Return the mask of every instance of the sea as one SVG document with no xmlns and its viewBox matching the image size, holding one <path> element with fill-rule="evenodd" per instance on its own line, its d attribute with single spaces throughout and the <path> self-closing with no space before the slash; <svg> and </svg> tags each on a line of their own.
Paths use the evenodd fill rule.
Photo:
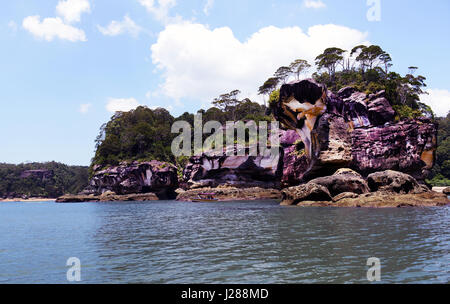
<svg viewBox="0 0 450 304">
<path fill-rule="evenodd" d="M 170 201 L 128 202 L 61 204 L 50 202 L 0 202 L 0 284 L 21 283 L 81 284 L 86 283 L 229 283 L 274 284 L 333 283 L 450 283 L 450 207 L 369 209 L 361 208 L 317 208 L 283 207 L 276 201 L 193 203 Z M 373 266 L 378 267 L 378 281 L 374 279 Z"/>
</svg>

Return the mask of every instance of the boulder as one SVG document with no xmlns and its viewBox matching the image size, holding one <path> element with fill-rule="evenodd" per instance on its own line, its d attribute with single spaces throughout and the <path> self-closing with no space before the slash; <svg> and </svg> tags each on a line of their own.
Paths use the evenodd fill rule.
<svg viewBox="0 0 450 304">
<path fill-rule="evenodd" d="M 341 207 L 354 208 L 358 207 L 363 208 L 394 208 L 417 207 L 441 207 L 450 205 L 450 201 L 445 194 L 433 192 L 428 192 L 417 194 L 402 194 L 392 195 L 391 193 L 381 192 L 370 193 L 358 196 L 357 198 L 345 198 L 335 201 L 305 201 L 298 205 L 304 207 Z"/>
<path fill-rule="evenodd" d="M 447 195 L 450 195 L 450 187 L 446 187 L 448 188 L 443 189 L 443 193 Z"/>
<path fill-rule="evenodd" d="M 337 202 L 342 200 L 345 199 L 351 199 L 358 198 L 359 196 L 358 194 L 351 192 L 345 192 L 333 197 L 333 202 Z"/>
<path fill-rule="evenodd" d="M 369 192 L 369 188 L 366 181 L 364 179 L 360 174 L 350 169 L 341 169 L 331 176 L 322 177 L 314 179 L 310 182 L 326 187 L 331 195 L 331 196 L 335 196 L 345 192 L 349 192 L 357 194 L 363 194 Z"/>
<path fill-rule="evenodd" d="M 296 205 L 304 201 L 332 201 L 331 195 L 327 188 L 321 185 L 313 183 L 309 183 L 298 186 L 292 187 L 282 190 L 283 199 L 281 204 L 286 206 L 289 205 Z"/>
<path fill-rule="evenodd" d="M 417 194 L 427 192 L 412 176 L 400 172 L 389 170 L 386 171 L 378 172 L 368 175 L 368 184 L 372 192 L 384 192 L 400 194 Z"/>
</svg>

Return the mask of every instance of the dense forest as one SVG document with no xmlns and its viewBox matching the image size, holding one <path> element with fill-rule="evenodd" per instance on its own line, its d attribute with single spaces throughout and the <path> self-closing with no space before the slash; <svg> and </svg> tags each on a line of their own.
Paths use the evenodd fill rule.
<svg viewBox="0 0 450 304">
<path fill-rule="evenodd" d="M 431 178 L 428 182 L 434 186 L 450 186 L 450 122 L 450 112 L 446 118 L 438 118 L 437 120 L 439 124 L 438 135 L 438 144 L 436 165 L 433 169 Z"/>
<path fill-rule="evenodd" d="M 171 127 L 174 122 L 182 120 L 194 125 L 194 114 L 185 113 L 175 119 L 167 110 L 160 108 L 153 110 L 141 106 L 129 112 L 117 112 L 110 121 L 102 126 L 96 141 L 96 150 L 91 167 L 96 166 L 116 165 L 124 161 L 146 161 L 155 159 L 170 162 L 182 166 L 187 158 L 176 159 L 171 151 L 171 143 L 178 134 L 171 134 Z M 239 91 L 221 95 L 212 102 L 216 106 L 206 110 L 200 110 L 204 122 L 214 120 L 224 124 L 228 121 L 245 120 L 253 120 L 257 122 L 272 119 L 266 115 L 266 107 L 247 99 L 241 100 L 237 98 Z"/>
<path fill-rule="evenodd" d="M 431 108 L 420 101 L 420 96 L 425 94 L 426 78 L 417 74 L 418 67 L 410 66 L 405 76 L 390 70 L 393 66 L 391 56 L 380 47 L 375 45 L 365 46 L 360 44 L 349 51 L 334 47 L 327 49 L 315 58 L 316 71 L 311 75 L 317 82 L 325 84 L 330 90 L 335 92 L 347 86 L 352 86 L 361 91 L 369 93 L 385 90 L 388 99 L 397 113 L 396 120 L 409 119 L 425 116 L 440 122 L 439 135 L 439 146 L 437 154 L 437 164 L 433 171 L 431 183 L 435 185 L 442 184 L 449 184 L 450 172 L 450 163 L 448 159 L 450 144 L 449 118 L 436 118 Z M 102 126 L 96 141 L 96 151 L 91 166 L 91 174 L 94 166 L 116 165 L 123 161 L 141 160 L 140 161 L 156 159 L 170 162 L 182 167 L 187 158 L 176 159 L 171 152 L 171 143 L 177 134 L 171 134 L 171 125 L 178 120 L 184 120 L 193 125 L 195 115 L 187 112 L 178 117 L 174 117 L 166 110 L 161 108 L 154 110 L 144 107 L 140 107 L 130 112 L 117 112 L 110 121 Z M 248 120 L 261 121 L 274 119 L 270 116 L 270 108 L 251 101 L 249 98 L 239 99 L 240 90 L 235 90 L 229 93 L 223 94 L 213 100 L 211 109 L 201 111 L 204 121 L 216 120 L 223 124 L 227 121 Z M 278 100 L 280 86 L 290 81 L 300 79 L 310 75 L 311 63 L 302 59 L 298 59 L 287 65 L 281 67 L 259 87 L 259 92 L 270 104 Z"/>
<path fill-rule="evenodd" d="M 86 187 L 88 182 L 88 167 L 76 166 L 69 166 L 55 162 L 49 162 L 47 163 L 35 163 L 21 164 L 17 165 L 0 163 L 0 198 L 38 197 L 51 198 L 55 198 L 67 193 L 76 194 Z"/>
</svg>

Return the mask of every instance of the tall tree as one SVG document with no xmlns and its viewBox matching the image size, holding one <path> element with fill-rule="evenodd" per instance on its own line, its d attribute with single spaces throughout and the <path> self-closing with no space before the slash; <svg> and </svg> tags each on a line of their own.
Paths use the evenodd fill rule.
<svg viewBox="0 0 450 304">
<path fill-rule="evenodd" d="M 332 48 L 328 48 L 320 55 L 316 57 L 316 64 L 319 70 L 325 68 L 328 72 L 330 77 L 330 81 L 334 81 L 335 71 L 336 73 L 336 67 L 338 66 L 339 62 L 343 61 L 344 57 L 343 55 L 346 51 L 339 48 L 334 47 Z"/>
<path fill-rule="evenodd" d="M 385 72 L 387 73 L 389 67 L 392 60 L 389 54 L 384 51 L 380 46 L 374 45 L 367 46 L 359 45 L 352 49 L 351 56 L 358 52 L 359 53 L 356 59 L 360 64 L 363 74 L 366 70 L 370 70 L 379 66 L 383 64 L 385 68 Z"/>
<path fill-rule="evenodd" d="M 239 100 L 238 101 L 237 96 L 242 92 L 239 90 L 234 90 L 229 93 L 223 94 L 219 96 L 220 97 L 214 99 L 213 103 L 215 106 L 223 111 L 230 111 L 232 115 L 232 119 L 236 121 L 236 110 L 237 106 L 243 102 Z"/>
<path fill-rule="evenodd" d="M 293 74 L 294 73 L 296 75 L 296 79 L 299 80 L 301 74 L 307 72 L 308 70 L 311 66 L 308 62 L 308 61 L 300 59 L 298 59 L 293 62 L 289 66 Z"/>
<path fill-rule="evenodd" d="M 279 79 L 275 77 L 272 77 L 265 81 L 263 85 L 259 87 L 258 92 L 259 95 L 269 95 L 277 88 L 279 81 Z M 266 102 L 264 98 L 264 102 L 266 106 Z"/>
<path fill-rule="evenodd" d="M 275 72 L 274 76 L 279 79 L 279 81 L 285 84 L 287 80 L 292 73 L 292 71 L 290 67 L 282 66 Z"/>
</svg>

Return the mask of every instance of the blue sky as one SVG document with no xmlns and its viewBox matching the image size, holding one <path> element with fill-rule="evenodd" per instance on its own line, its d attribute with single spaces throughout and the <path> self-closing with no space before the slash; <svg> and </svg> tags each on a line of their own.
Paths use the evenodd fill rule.
<svg viewBox="0 0 450 304">
<path fill-rule="evenodd" d="M 94 153 L 94 140 L 101 125 L 109 120 L 114 110 L 127 110 L 139 105 L 167 107 L 174 116 L 206 107 L 215 96 L 239 88 L 245 95 L 258 100 L 256 88 L 280 66 L 289 64 L 293 59 L 302 58 L 310 61 L 327 47 L 337 46 L 347 49 L 361 43 L 377 44 L 390 53 L 394 61 L 394 70 L 405 74 L 411 65 L 418 66 L 420 74 L 426 76 L 430 94 L 422 99 L 443 116 L 450 108 L 449 60 L 450 48 L 450 2 L 446 0 L 422 1 L 398 0 L 394 1 L 380 0 L 380 21 L 368 20 L 367 11 L 376 7 L 376 0 L 320 0 L 251 1 L 223 0 L 45 0 L 2 1 L 0 13 L 0 102 L 1 108 L 0 131 L 0 162 L 17 163 L 32 161 L 58 161 L 70 164 L 88 165 Z"/>
</svg>

